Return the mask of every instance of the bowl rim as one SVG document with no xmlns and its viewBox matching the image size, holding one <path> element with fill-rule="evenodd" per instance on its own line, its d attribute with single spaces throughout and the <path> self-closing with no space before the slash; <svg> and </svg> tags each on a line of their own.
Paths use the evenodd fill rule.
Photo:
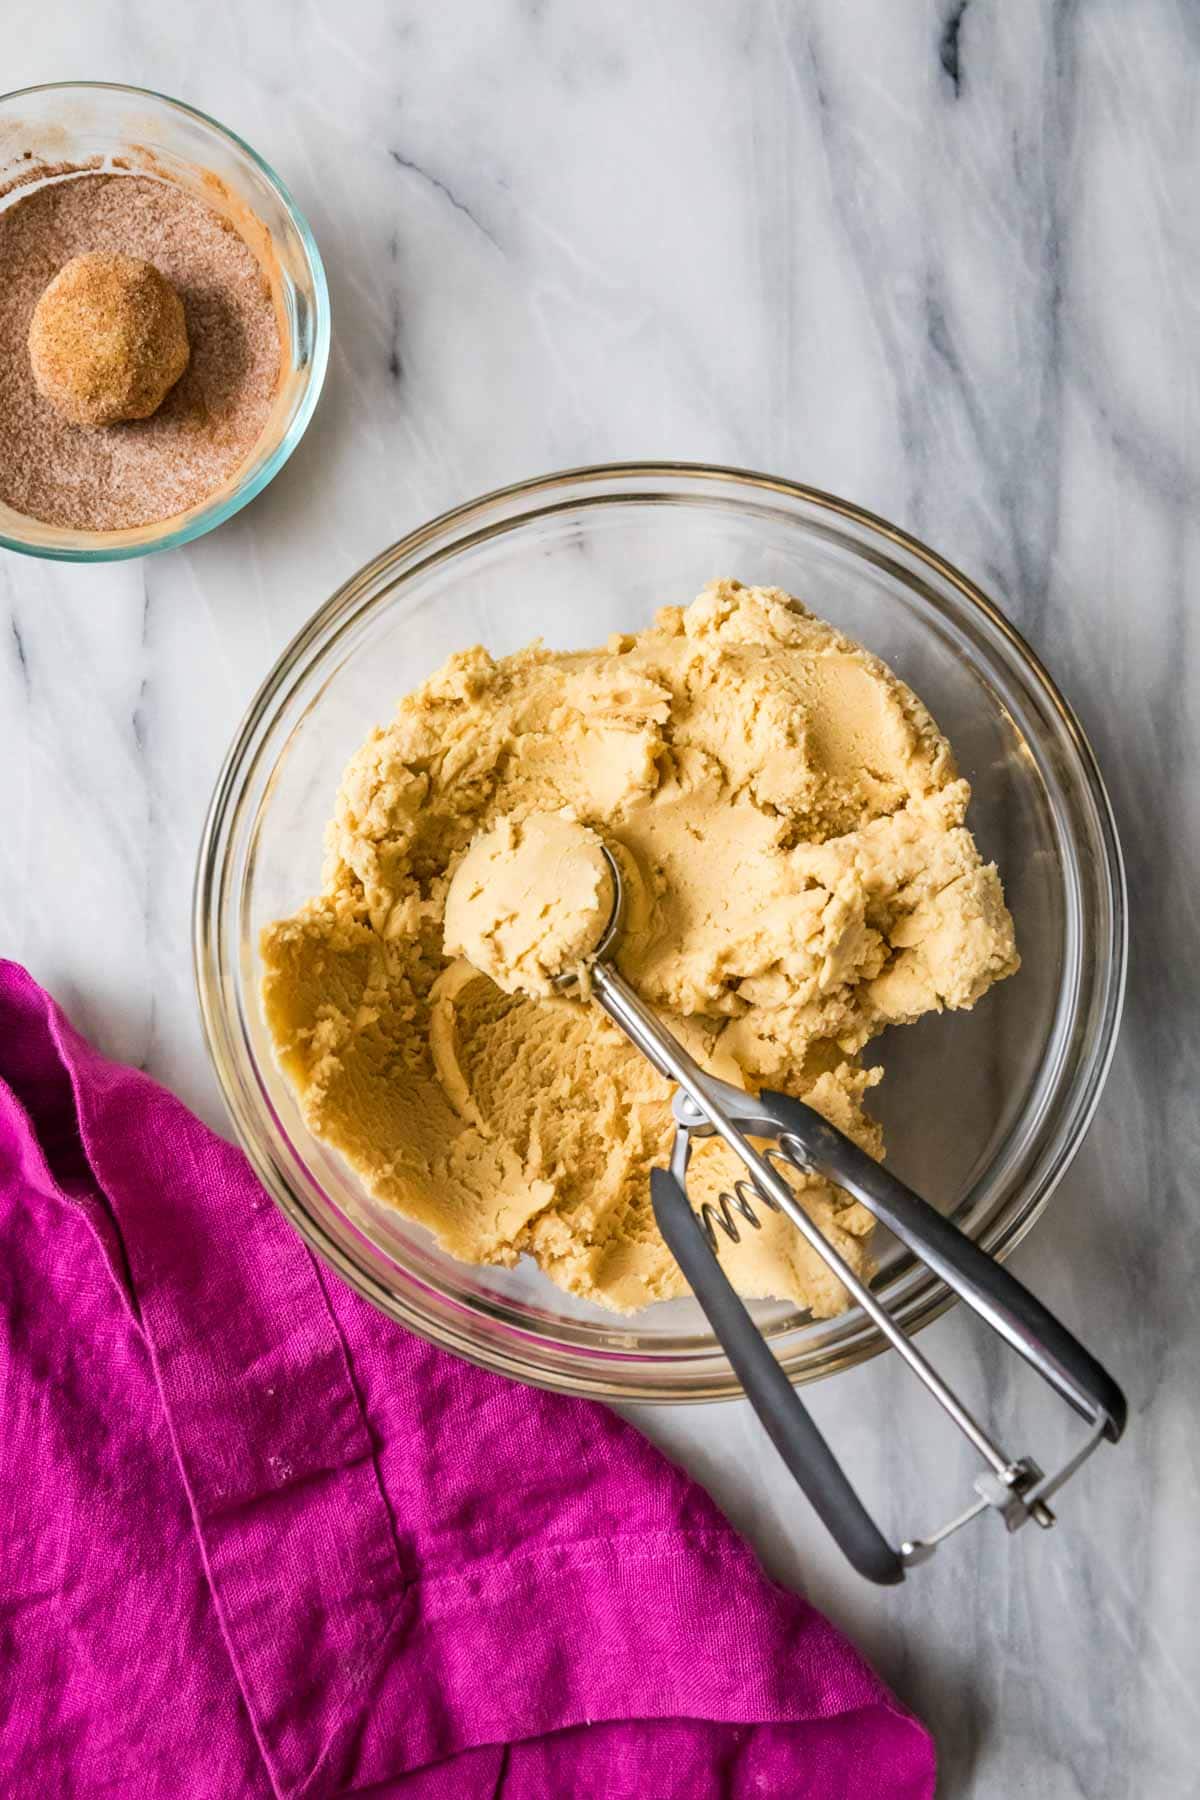
<svg viewBox="0 0 1200 1800">
<path fill-rule="evenodd" d="M 509 1325 L 504 1354 L 489 1354 L 443 1318 L 433 1318 L 359 1266 L 310 1214 L 242 1117 L 241 1100 L 223 1050 L 219 940 L 225 827 L 239 800 L 239 776 L 258 760 L 258 732 L 280 712 L 311 668 L 305 660 L 316 642 L 326 654 L 348 625 L 391 594 L 372 594 L 381 576 L 434 541 L 515 501 L 583 485 L 670 477 L 729 482 L 786 496 L 877 534 L 934 572 L 1003 639 L 1071 741 L 1102 842 L 1111 920 L 1105 959 L 1104 1007 L 1068 1122 L 1047 1166 L 1036 1170 L 1036 1192 L 1021 1201 L 1022 1184 L 1005 1208 L 999 1240 L 991 1244 L 986 1229 L 979 1240 L 1003 1262 L 1034 1226 L 1070 1166 L 1092 1122 L 1115 1052 L 1124 1001 L 1128 958 L 1128 896 L 1124 862 L 1113 809 L 1097 760 L 1082 724 L 1035 651 L 999 607 L 967 575 L 915 536 L 868 509 L 821 488 L 734 465 L 662 459 L 572 466 L 501 486 L 443 511 L 393 542 L 350 576 L 289 640 L 249 703 L 218 774 L 198 847 L 192 921 L 194 974 L 205 1045 L 237 1138 L 266 1189 L 312 1250 L 376 1308 L 417 1335 L 481 1367 L 547 1390 L 620 1402 L 682 1404 L 741 1398 L 744 1390 L 726 1362 L 723 1374 L 678 1386 L 621 1378 L 621 1357 L 608 1358 L 598 1373 L 564 1372 L 527 1359 L 511 1339 L 545 1342 L 536 1331 Z M 816 1380 L 869 1360 L 889 1346 L 873 1326 L 814 1369 L 792 1367 L 786 1348 L 779 1358 L 794 1383 Z M 931 1274 L 928 1291 L 903 1324 L 912 1336 L 958 1304 L 954 1293 Z M 503 516 L 502 528 L 511 530 L 552 508 Z M 466 532 L 442 549 L 449 556 L 473 540 Z M 414 1292 L 424 1286 L 419 1275 L 408 1273 Z"/>
<path fill-rule="evenodd" d="M 300 237 L 313 288 L 315 331 L 308 375 L 298 411 L 277 445 L 252 478 L 241 483 L 221 500 L 200 509 L 188 523 L 145 543 L 81 547 L 36 545 L 0 530 L 0 548 L 43 560 L 89 564 L 131 560 L 185 545 L 221 525 L 245 507 L 270 483 L 289 459 L 307 429 L 321 395 L 327 371 L 331 336 L 331 303 L 324 263 L 310 224 L 285 182 L 269 162 L 235 131 L 201 109 L 158 90 L 119 82 L 65 80 L 27 85 L 0 94 L 0 108 L 34 94 L 105 91 L 150 101 L 195 120 L 229 142 L 259 170 L 268 184 L 274 189 Z"/>
</svg>

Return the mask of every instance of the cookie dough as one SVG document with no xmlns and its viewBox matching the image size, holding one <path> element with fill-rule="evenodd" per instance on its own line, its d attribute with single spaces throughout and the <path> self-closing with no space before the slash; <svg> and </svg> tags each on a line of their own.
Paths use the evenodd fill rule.
<svg viewBox="0 0 1200 1800">
<path fill-rule="evenodd" d="M 596 948 L 609 923 L 615 902 L 614 884 L 598 833 L 569 814 L 534 813 L 523 821 L 507 815 L 473 841 L 448 887 L 444 917 L 444 949 L 448 956 L 461 956 L 507 993 L 547 997 L 555 992 L 555 978 L 579 970 Z"/>
<path fill-rule="evenodd" d="M 468 1261 L 512 1265 L 524 1251 L 571 1293 L 623 1312 L 687 1291 L 653 1224 L 647 1176 L 671 1143 L 670 1088 L 597 1009 L 574 997 L 506 992 L 492 977 L 539 956 L 536 929 L 472 950 L 470 890 L 447 918 L 448 895 L 480 832 L 514 844 L 533 815 L 551 814 L 597 828 L 619 861 L 627 905 L 617 964 L 705 1067 L 729 1080 L 798 1094 L 877 1157 L 884 1146 L 863 1102 L 882 1070 L 863 1068 L 859 1053 L 882 1030 L 944 1007 L 969 1007 L 1019 961 L 996 868 L 983 863 L 964 821 L 970 792 L 928 711 L 885 665 L 783 592 L 719 580 L 687 608 L 665 607 L 650 628 L 592 651 L 557 653 L 538 645 L 497 661 L 479 647 L 457 655 L 400 705 L 392 725 L 373 732 L 347 768 L 329 828 L 322 893 L 262 934 L 264 1007 L 281 1067 L 294 1086 L 308 1127 L 345 1155 L 375 1195 L 431 1230 L 448 1253 Z M 761 1230 L 720 1251 L 743 1294 L 787 1299 L 827 1317 L 845 1306 L 843 1287 L 786 1222 L 764 1210 Z M 801 1200 L 854 1268 L 865 1268 L 871 1217 L 827 1181 L 802 1179 Z M 714 1195 L 736 1173 L 722 1145 L 707 1140 L 693 1158 L 693 1198 Z M 577 894 L 549 929 L 578 923 Z"/>
<path fill-rule="evenodd" d="M 34 379 L 40 393 L 72 424 L 95 427 L 146 418 L 155 412 L 188 365 L 190 353 L 184 309 L 177 291 L 152 263 L 128 255 L 91 252 L 72 257 L 59 271 L 38 300 L 29 326 L 28 347 Z"/>
</svg>

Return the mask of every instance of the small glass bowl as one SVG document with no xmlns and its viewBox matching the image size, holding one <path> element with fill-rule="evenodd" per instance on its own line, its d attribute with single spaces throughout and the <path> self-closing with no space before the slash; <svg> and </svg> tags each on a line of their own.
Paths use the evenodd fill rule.
<svg viewBox="0 0 1200 1800">
<path fill-rule="evenodd" d="M 880 1039 L 888 1076 L 871 1100 L 887 1131 L 890 1165 L 995 1255 L 1006 1256 L 1037 1218 L 1080 1143 L 1103 1084 L 1118 1025 L 1125 964 L 1125 897 L 1120 853 L 1107 797 L 1081 728 L 1039 662 L 991 601 L 960 573 L 907 534 L 840 499 L 778 479 L 730 469 L 656 464 L 578 469 L 504 489 L 440 517 L 384 552 L 336 593 L 285 651 L 254 700 L 218 781 L 199 854 L 193 946 L 207 1044 L 241 1141 L 266 1186 L 309 1243 L 365 1297 L 414 1331 L 486 1367 L 551 1388 L 614 1399 L 699 1400 L 736 1395 L 740 1387 L 695 1301 L 678 1299 L 626 1319 L 572 1299 L 527 1264 L 511 1271 L 467 1266 L 443 1254 L 426 1233 L 371 1197 L 341 1157 L 310 1135 L 274 1062 L 258 999 L 260 927 L 318 891 L 323 833 L 341 769 L 372 727 L 451 651 L 479 642 L 503 654 L 541 635 L 552 647 L 583 647 L 646 624 L 658 604 L 686 601 L 717 574 L 787 588 L 888 661 L 929 705 L 975 789 L 970 821 L 985 855 L 1000 863 L 1024 965 L 969 1012 L 930 1017 Z M 761 1302 L 752 1309 L 793 1379 L 806 1382 L 865 1359 L 883 1344 L 860 1310 L 817 1321 L 788 1304 Z M 947 1288 L 894 1243 L 882 1244 L 876 1288 L 907 1331 L 920 1329 L 949 1305 Z"/>
<path fill-rule="evenodd" d="M 39 557 L 86 563 L 126 559 L 185 544 L 226 521 L 259 493 L 288 459 L 306 429 L 320 394 L 329 355 L 330 304 L 323 264 L 309 225 L 277 175 L 247 144 L 212 119 L 185 104 L 147 90 L 104 83 L 54 83 L 0 95 L 0 188 L 45 169 L 97 163 L 97 173 L 151 173 L 167 177 L 219 210 L 230 201 L 252 214 L 268 238 L 278 309 L 285 327 L 283 377 L 263 433 L 245 463 L 214 494 L 183 513 L 136 528 L 103 532 L 53 526 L 22 514 L 0 502 L 0 547 Z M 0 208 L 19 200 L 27 189 L 19 185 L 0 197 Z"/>
</svg>

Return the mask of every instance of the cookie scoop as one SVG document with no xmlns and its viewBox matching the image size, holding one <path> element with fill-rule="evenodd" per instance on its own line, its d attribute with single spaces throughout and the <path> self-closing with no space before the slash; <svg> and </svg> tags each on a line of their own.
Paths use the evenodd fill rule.
<svg viewBox="0 0 1200 1800">
<path fill-rule="evenodd" d="M 597 834 L 565 818 L 545 816 L 527 821 L 524 830 L 559 838 L 566 853 L 518 838 L 510 820 L 475 842 L 453 880 L 445 914 L 449 936 L 456 886 L 463 904 L 485 901 L 492 945 L 500 917 L 508 944 L 521 950 L 522 979 L 509 990 L 527 989 L 531 955 L 552 992 L 575 984 L 675 1088 L 672 1103 L 676 1132 L 668 1167 L 650 1170 L 654 1219 L 776 1449 L 851 1564 L 868 1579 L 887 1586 L 901 1581 L 959 1528 L 988 1511 L 997 1513 L 1010 1533 L 1032 1521 L 1045 1530 L 1056 1523 L 1049 1501 L 1101 1442 L 1119 1440 L 1126 1420 L 1126 1399 L 1108 1373 L 1027 1288 L 947 1219 L 810 1106 L 783 1092 L 748 1093 L 705 1071 L 620 972 L 613 960 L 623 921 L 623 887 L 619 863 Z M 871 1517 L 753 1317 L 720 1264 L 720 1236 L 737 1243 L 744 1228 L 760 1229 L 763 1208 L 782 1215 L 830 1268 L 971 1445 L 982 1464 L 967 1508 L 929 1535 L 892 1546 Z M 1048 1475 L 1031 1456 L 1014 1456 L 985 1428 L 824 1234 L 803 1203 L 806 1185 L 815 1173 L 835 1183 L 859 1201 L 1039 1374 L 1087 1422 L 1087 1435 L 1062 1465 Z M 729 1189 L 695 1203 L 689 1194 L 688 1173 L 696 1142 L 718 1137 L 743 1167 Z M 566 898 L 566 921 L 587 939 L 562 941 L 560 910 Z"/>
<path fill-rule="evenodd" d="M 444 917 L 446 954 L 462 956 L 506 992 L 546 997 L 560 986 L 563 972 L 576 970 L 595 954 L 614 907 L 614 880 L 608 855 L 598 833 L 566 814 L 535 813 L 521 821 L 506 816 L 472 842 L 450 882 Z"/>
</svg>

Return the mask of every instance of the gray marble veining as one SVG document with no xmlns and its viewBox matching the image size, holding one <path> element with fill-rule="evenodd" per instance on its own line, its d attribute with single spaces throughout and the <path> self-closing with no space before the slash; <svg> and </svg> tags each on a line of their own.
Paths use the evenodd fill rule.
<svg viewBox="0 0 1200 1800">
<path fill-rule="evenodd" d="M 188 98 L 244 133 L 282 171 L 313 223 L 332 277 L 336 336 L 328 390 L 310 434 L 281 478 L 245 515 L 184 553 L 91 571 L 0 558 L 0 948 L 26 961 L 108 1050 L 149 1068 L 220 1127 L 193 1006 L 187 923 L 195 842 L 216 769 L 239 715 L 283 643 L 344 576 L 419 519 L 500 482 L 571 463 L 653 455 L 763 466 L 851 496 L 923 535 L 994 591 L 1077 705 L 1109 780 L 1128 857 L 1134 942 L 1126 1024 L 1098 1121 L 1017 1267 L 1112 1360 L 1135 1409 L 1128 1441 L 1081 1476 L 1049 1537 L 977 1528 L 894 1595 L 859 1585 L 819 1538 L 744 1408 L 638 1412 L 643 1427 L 705 1479 L 780 1576 L 800 1583 L 852 1633 L 938 1733 L 946 1794 L 1003 1800 L 1179 1800 L 1198 1791 L 1200 1615 L 1197 1062 L 1200 457 L 1200 11 L 1187 0 L 858 0 L 660 0 L 588 8 L 571 0 L 342 0 L 338 6 L 104 0 L 92 7 L 19 7 L 5 34 L 5 86 L 82 76 L 139 82 Z M 970 1471 L 897 1366 L 880 1360 L 813 1393 L 815 1409 L 893 1524 L 918 1530 L 962 1491 Z M 1001 1430 L 1034 1403 L 1006 1360 L 955 1315 L 925 1341 L 986 1392 Z"/>
</svg>

